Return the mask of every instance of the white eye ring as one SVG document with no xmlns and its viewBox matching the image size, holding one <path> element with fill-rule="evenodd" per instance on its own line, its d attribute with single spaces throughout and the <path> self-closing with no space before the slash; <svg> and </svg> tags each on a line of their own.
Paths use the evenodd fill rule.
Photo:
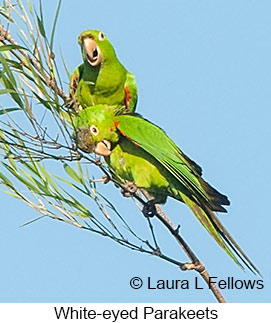
<svg viewBox="0 0 271 323">
<path fill-rule="evenodd" d="M 95 136 L 97 136 L 99 132 L 98 128 L 94 125 L 93 124 L 90 128 L 90 132 Z"/>
<path fill-rule="evenodd" d="M 101 41 L 104 41 L 105 37 L 105 36 L 101 31 L 98 35 L 98 39 Z"/>
</svg>

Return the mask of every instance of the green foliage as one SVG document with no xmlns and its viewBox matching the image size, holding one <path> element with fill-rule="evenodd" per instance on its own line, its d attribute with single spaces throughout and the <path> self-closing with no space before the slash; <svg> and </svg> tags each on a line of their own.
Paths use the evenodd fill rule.
<svg viewBox="0 0 271 323">
<path fill-rule="evenodd" d="M 4 192 L 26 203 L 42 215 L 24 225 L 46 217 L 56 219 L 110 238 L 119 243 L 131 249 L 151 254 L 156 250 L 156 246 L 152 246 L 147 240 L 140 238 L 128 224 L 108 198 L 98 191 L 93 175 L 100 169 L 99 173 L 108 175 L 107 167 L 95 160 L 95 156 L 85 155 L 76 149 L 73 139 L 73 132 L 70 115 L 71 109 L 66 107 L 70 104 L 70 99 L 63 89 L 67 89 L 69 81 L 68 77 L 58 76 L 57 57 L 53 52 L 54 38 L 61 5 L 61 0 L 57 4 L 56 12 L 50 34 L 47 27 L 41 4 L 37 12 L 29 0 L 26 8 L 21 0 L 13 1 L 5 0 L 0 8 L 0 85 L 1 102 L 5 102 L 0 109 L 0 186 Z M 65 71 L 68 71 L 63 58 L 62 59 Z M 18 35 L 19 40 L 15 40 L 12 35 Z"/>
</svg>

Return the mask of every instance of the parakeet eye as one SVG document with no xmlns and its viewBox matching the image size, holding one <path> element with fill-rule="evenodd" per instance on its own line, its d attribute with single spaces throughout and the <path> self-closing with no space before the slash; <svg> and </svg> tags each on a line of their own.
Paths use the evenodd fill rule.
<svg viewBox="0 0 271 323">
<path fill-rule="evenodd" d="M 93 124 L 90 128 L 90 132 L 95 136 L 97 136 L 99 132 L 98 128 L 94 125 Z"/>
<path fill-rule="evenodd" d="M 101 31 L 98 36 L 98 38 L 101 42 L 102 41 L 105 39 L 105 36 Z"/>
</svg>

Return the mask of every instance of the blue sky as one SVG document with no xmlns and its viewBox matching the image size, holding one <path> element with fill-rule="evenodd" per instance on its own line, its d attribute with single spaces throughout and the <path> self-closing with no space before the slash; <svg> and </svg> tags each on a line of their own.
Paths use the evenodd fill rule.
<svg viewBox="0 0 271 323">
<path fill-rule="evenodd" d="M 56 33 L 55 52 L 61 64 L 60 50 L 70 71 L 82 61 L 77 40 L 78 34 L 87 29 L 100 29 L 107 35 L 114 46 L 119 58 L 126 68 L 135 74 L 139 90 L 138 112 L 167 131 L 184 152 L 202 166 L 205 179 L 223 193 L 227 194 L 231 202 L 228 213 L 218 215 L 224 224 L 262 273 L 265 288 L 249 290 L 224 290 L 223 295 L 229 302 L 270 302 L 271 288 L 270 270 L 271 262 L 269 229 L 271 225 L 270 208 L 270 131 L 271 42 L 270 1 L 137 1 L 129 2 L 119 0 L 95 1 L 63 1 Z M 145 285 L 148 276 L 154 281 L 160 279 L 186 279 L 192 285 L 196 276 L 195 272 L 182 272 L 176 267 L 157 258 L 125 249 L 110 240 L 53 220 L 45 219 L 23 228 L 18 227 L 38 215 L 28 206 L 0 192 L 1 209 L 0 244 L 2 263 L 0 271 L 0 302 L 211 302 L 215 301 L 208 289 L 196 290 L 192 287 L 188 290 L 148 290 Z M 178 202 L 169 199 L 164 209 L 175 225 L 180 224 L 183 236 L 206 266 L 211 275 L 224 279 L 231 277 L 242 280 L 260 279 L 249 272 L 240 270 L 226 254 L 216 245 L 187 208 Z M 127 220 L 131 219 L 143 226 L 145 221 L 131 200 L 123 198 L 112 184 L 98 187 L 119 207 L 120 212 Z M 188 261 L 164 228 L 154 219 L 153 224 L 165 251 L 183 261 Z M 135 276 L 141 277 L 145 283 L 141 290 L 132 290 L 128 282 Z M 42 0 L 47 23 L 50 29 L 54 7 Z"/>
</svg>

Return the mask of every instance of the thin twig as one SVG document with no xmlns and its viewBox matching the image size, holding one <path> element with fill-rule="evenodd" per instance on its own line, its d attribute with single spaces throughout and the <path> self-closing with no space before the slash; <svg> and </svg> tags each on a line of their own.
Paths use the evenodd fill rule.
<svg viewBox="0 0 271 323">
<path fill-rule="evenodd" d="M 180 266 L 181 270 L 194 270 L 198 272 L 207 284 L 213 294 L 220 303 L 224 303 L 226 302 L 222 295 L 218 289 L 215 284 L 210 278 L 210 276 L 205 267 L 203 263 L 201 263 L 197 256 L 196 256 L 192 250 L 184 240 L 179 233 L 179 227 L 175 228 L 171 221 L 169 219 L 158 204 L 155 205 L 157 211 L 156 216 L 167 228 L 170 232 L 175 238 L 179 244 L 183 249 L 191 260 L 192 263 L 185 263 Z M 152 196 L 145 190 L 142 190 L 143 195 L 149 200 L 152 200 Z"/>
</svg>

